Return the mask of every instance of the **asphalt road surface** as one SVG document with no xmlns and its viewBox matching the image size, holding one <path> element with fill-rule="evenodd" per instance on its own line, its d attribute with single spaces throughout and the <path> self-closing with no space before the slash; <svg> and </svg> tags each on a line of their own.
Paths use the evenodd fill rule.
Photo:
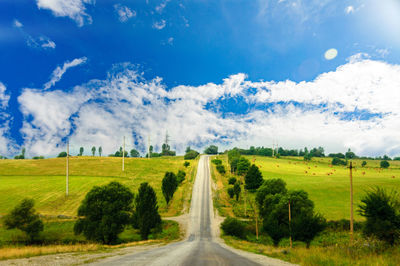
<svg viewBox="0 0 400 266">
<path fill-rule="evenodd" d="M 130 254 L 114 257 L 95 263 L 95 265 L 181 265 L 197 266 L 198 265 L 236 265 L 240 266 L 251 265 L 259 265 L 260 259 L 256 261 L 252 259 L 252 256 L 261 256 L 243 252 L 238 252 L 226 246 L 217 242 L 215 234 L 215 226 L 212 199 L 211 196 L 211 186 L 209 160 L 208 156 L 202 156 L 199 161 L 198 169 L 193 189 L 190 212 L 190 216 L 188 228 L 188 236 L 185 240 L 134 254 Z M 268 265 L 281 265 L 286 263 L 266 257 L 262 257 L 261 264 Z"/>
</svg>

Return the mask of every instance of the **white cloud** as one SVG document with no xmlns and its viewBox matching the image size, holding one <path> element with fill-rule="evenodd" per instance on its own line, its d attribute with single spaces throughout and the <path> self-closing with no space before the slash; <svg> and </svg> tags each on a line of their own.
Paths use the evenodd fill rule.
<svg viewBox="0 0 400 266">
<path fill-rule="evenodd" d="M 8 103 L 9 103 L 10 95 L 6 92 L 6 88 L 4 84 L 0 81 L 0 155 L 5 156 L 10 156 L 15 150 L 15 146 L 10 136 L 10 123 L 11 119 L 12 119 L 7 111 Z"/>
<path fill-rule="evenodd" d="M 166 22 L 163 18 L 161 21 L 157 21 L 153 23 L 153 28 L 158 29 L 156 30 L 161 30 L 166 26 Z"/>
<path fill-rule="evenodd" d="M 62 68 L 58 66 L 53 72 L 50 79 L 47 83 L 44 84 L 44 90 L 46 90 L 50 88 L 55 85 L 55 83 L 59 81 L 67 70 L 72 67 L 73 67 L 86 63 L 87 59 L 86 57 L 81 57 L 83 58 L 77 58 L 75 59 L 70 62 L 68 61 L 64 63 Z"/>
<path fill-rule="evenodd" d="M 20 21 L 19 22 L 16 18 L 13 23 L 14 27 L 21 28 L 23 27 L 23 25 Z"/>
<path fill-rule="evenodd" d="M 28 34 L 26 34 L 26 42 L 28 46 L 34 48 L 47 50 L 48 49 L 55 49 L 56 47 L 56 46 L 55 42 L 51 40 L 47 37 L 43 36 L 36 38 L 33 37 Z"/>
<path fill-rule="evenodd" d="M 115 4 L 114 7 L 114 8 L 118 15 L 121 22 L 125 22 L 129 20 L 131 18 L 136 16 L 136 11 L 131 9 L 126 6 L 123 6 L 119 4 Z"/>
<path fill-rule="evenodd" d="M 400 155 L 398 136 L 400 128 L 400 66 L 366 59 L 347 63 L 334 71 L 322 74 L 313 81 L 296 83 L 288 80 L 280 82 L 248 81 L 245 74 L 237 74 L 224 79 L 221 84 L 210 83 L 199 86 L 179 86 L 169 89 L 164 86 L 161 79 L 145 80 L 134 67 L 128 64 L 117 65 L 109 74 L 107 80 L 94 80 L 75 88 L 69 92 L 25 89 L 19 99 L 24 117 L 33 119 L 25 121 L 22 130 L 29 151 L 35 154 L 58 154 L 65 139 L 68 135 L 76 154 L 80 146 L 102 146 L 105 154 L 113 152 L 121 145 L 122 136 L 126 136 L 128 149 L 134 147 L 135 142 L 140 143 L 135 147 L 144 152 L 147 144 L 147 136 L 151 136 L 152 144 L 160 146 L 167 129 L 171 136 L 173 148 L 182 153 L 187 145 L 199 148 L 208 143 L 218 143 L 224 147 L 234 145 L 259 145 L 268 146 L 274 137 L 283 147 L 298 148 L 323 145 L 327 152 L 345 151 L 348 147 L 362 155 Z M 224 101 L 241 101 L 249 104 L 249 108 L 243 115 L 218 111 L 224 108 Z M 362 117 L 363 113 L 371 117 Z"/>
<path fill-rule="evenodd" d="M 47 9 L 51 10 L 54 16 L 59 17 L 68 17 L 74 20 L 78 25 L 78 26 L 82 26 L 87 23 L 90 24 L 92 21 L 92 17 L 85 12 L 86 8 L 85 5 L 93 4 L 96 2 L 93 0 L 36 0 L 39 9 Z"/>
<path fill-rule="evenodd" d="M 155 10 L 159 13 L 161 14 L 165 8 L 168 2 L 170 2 L 170 0 L 164 0 L 164 1 L 160 3 L 160 4 L 156 6 Z"/>
<path fill-rule="evenodd" d="M 346 61 L 351 62 L 349 63 L 353 63 L 361 61 L 366 59 L 370 59 L 372 57 L 369 54 L 365 53 L 358 53 L 356 54 L 355 54 L 346 59 Z"/>
<path fill-rule="evenodd" d="M 354 13 L 355 11 L 354 7 L 352 6 L 347 6 L 345 9 L 345 13 L 348 14 Z"/>
</svg>

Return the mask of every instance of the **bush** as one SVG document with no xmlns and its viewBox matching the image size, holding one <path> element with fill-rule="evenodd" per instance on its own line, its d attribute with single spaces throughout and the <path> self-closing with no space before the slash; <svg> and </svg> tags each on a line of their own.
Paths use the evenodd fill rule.
<svg viewBox="0 0 400 266">
<path fill-rule="evenodd" d="M 340 219 L 342 220 L 336 220 L 328 221 L 326 224 L 327 229 L 338 232 L 343 231 L 348 231 L 350 227 L 350 220 L 344 219 Z M 363 227 L 363 222 L 360 222 L 354 221 L 353 224 L 354 231 L 358 231 L 362 229 Z"/>
<path fill-rule="evenodd" d="M 225 167 L 222 165 L 217 165 L 216 168 L 219 173 L 223 175 L 226 173 Z"/>
<path fill-rule="evenodd" d="M 247 159 L 241 156 L 237 164 L 237 174 L 240 175 L 245 175 L 247 172 L 250 166 L 250 161 Z"/>
<path fill-rule="evenodd" d="M 135 158 L 136 157 L 140 157 L 140 153 L 135 149 L 131 149 L 130 154 L 130 156 Z M 100 154 L 100 149 L 99 152 Z"/>
<path fill-rule="evenodd" d="M 60 152 L 57 157 L 62 158 L 63 157 L 67 157 L 67 152 L 63 151 L 64 152 Z"/>
<path fill-rule="evenodd" d="M 138 194 L 135 200 L 135 210 L 132 221 L 133 227 L 140 229 L 141 238 L 144 240 L 148 239 L 148 235 L 149 235 L 152 229 L 161 230 L 161 218 L 158 212 L 157 198 L 153 188 L 146 183 L 142 183 L 138 191 Z"/>
<path fill-rule="evenodd" d="M 231 168 L 231 172 L 234 173 L 237 171 L 237 167 L 239 160 L 239 158 L 233 158 L 231 162 L 230 163 Z"/>
<path fill-rule="evenodd" d="M 176 177 L 178 184 L 181 184 L 185 179 L 186 173 L 184 171 L 180 170 L 179 170 L 176 176 Z"/>
<path fill-rule="evenodd" d="M 35 156 L 31 159 L 36 159 L 34 160 L 40 159 L 44 159 L 44 156 Z"/>
<path fill-rule="evenodd" d="M 230 177 L 228 181 L 229 184 L 234 185 L 236 182 L 236 178 L 234 177 Z"/>
<path fill-rule="evenodd" d="M 199 154 L 197 151 L 191 150 L 189 151 L 184 155 L 184 159 L 187 160 L 195 159 Z"/>
<path fill-rule="evenodd" d="M 363 233 L 368 236 L 373 235 L 382 240 L 392 245 L 400 238 L 400 220 L 399 209 L 400 203 L 398 199 L 399 195 L 393 191 L 389 193 L 383 189 L 378 187 L 368 192 L 361 200 L 362 203 L 359 206 L 359 213 L 366 218 L 365 226 L 363 230 Z"/>
<path fill-rule="evenodd" d="M 234 185 L 233 189 L 234 191 L 234 193 L 236 197 L 236 201 L 238 201 L 241 191 L 241 188 L 239 183 L 237 181 Z"/>
<path fill-rule="evenodd" d="M 251 165 L 244 179 L 245 179 L 245 188 L 249 190 L 254 190 L 259 188 L 263 182 L 263 178 L 261 173 L 259 169 L 255 164 Z"/>
<path fill-rule="evenodd" d="M 256 200 L 258 204 L 260 210 L 260 214 L 264 212 L 263 207 L 264 200 L 267 195 L 283 194 L 287 194 L 286 183 L 281 179 L 266 179 L 268 180 L 264 180 L 263 184 L 258 189 L 256 195 Z"/>
<path fill-rule="evenodd" d="M 218 154 L 218 147 L 214 145 L 211 145 L 205 149 L 204 152 L 206 154 Z"/>
<path fill-rule="evenodd" d="M 384 160 L 380 162 L 380 167 L 383 168 L 389 168 L 390 165 L 388 161 Z"/>
<path fill-rule="evenodd" d="M 174 173 L 170 172 L 166 172 L 164 177 L 162 181 L 162 191 L 165 199 L 168 205 L 169 202 L 172 198 L 178 186 L 178 182 L 176 177 Z"/>
<path fill-rule="evenodd" d="M 231 187 L 227 189 L 228 194 L 231 199 L 235 196 L 235 192 L 233 187 Z"/>
<path fill-rule="evenodd" d="M 363 167 L 365 167 L 367 164 L 368 163 L 364 160 L 361 165 Z"/>
<path fill-rule="evenodd" d="M 183 166 L 187 168 L 190 164 L 190 162 L 186 161 L 185 161 L 183 165 L 185 165 Z"/>
<path fill-rule="evenodd" d="M 238 237 L 242 239 L 244 239 L 246 236 L 245 228 L 245 224 L 241 221 L 231 217 L 227 217 L 221 224 L 221 228 L 226 235 L 229 235 Z"/>
<path fill-rule="evenodd" d="M 341 159 L 337 157 L 334 157 L 332 160 L 331 164 L 334 165 L 342 165 L 346 166 L 347 164 L 347 162 L 346 161 Z"/>
<path fill-rule="evenodd" d="M 37 215 L 34 208 L 34 201 L 31 199 L 25 199 L 13 209 L 10 214 L 6 215 L 4 219 L 4 226 L 8 229 L 12 229 L 16 228 L 26 233 L 28 236 L 31 242 L 35 239 L 44 228 L 43 223 L 40 219 L 38 213 Z"/>
<path fill-rule="evenodd" d="M 211 162 L 216 165 L 221 165 L 222 163 L 223 162 L 219 159 L 213 159 Z"/>
</svg>

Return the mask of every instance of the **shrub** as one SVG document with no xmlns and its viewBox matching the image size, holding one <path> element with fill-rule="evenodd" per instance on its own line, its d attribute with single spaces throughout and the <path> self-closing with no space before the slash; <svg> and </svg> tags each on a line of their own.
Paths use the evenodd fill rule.
<svg viewBox="0 0 400 266">
<path fill-rule="evenodd" d="M 249 190 L 254 190 L 259 188 L 263 182 L 263 178 L 259 168 L 255 165 L 254 164 L 250 166 L 249 170 L 248 170 L 244 179 L 245 181 L 245 188 Z"/>
<path fill-rule="evenodd" d="M 167 205 L 172 198 L 177 188 L 178 184 L 178 183 L 177 179 L 174 173 L 170 172 L 166 172 L 164 177 L 162 181 L 162 191 L 164 196 L 167 203 Z"/>
<path fill-rule="evenodd" d="M 61 158 L 62 157 L 67 157 L 67 152 L 63 151 L 64 152 L 60 152 L 57 157 Z"/>
<path fill-rule="evenodd" d="M 229 235 L 238 237 L 242 239 L 244 239 L 246 236 L 245 228 L 245 224 L 241 221 L 231 217 L 227 217 L 221 224 L 221 228 L 226 235 Z"/>
<path fill-rule="evenodd" d="M 247 172 L 250 166 L 250 161 L 247 159 L 241 156 L 237 164 L 237 174 L 240 175 L 245 175 Z"/>
<path fill-rule="evenodd" d="M 185 161 L 183 165 L 185 165 L 183 166 L 187 168 L 190 164 L 190 162 L 186 161 Z"/>
<path fill-rule="evenodd" d="M 368 163 L 364 160 L 361 165 L 363 167 L 365 167 L 367 164 Z"/>
<path fill-rule="evenodd" d="M 341 159 L 337 157 L 334 157 L 332 160 L 331 164 L 334 165 L 342 165 L 346 166 L 347 164 L 347 162 L 346 161 Z"/>
<path fill-rule="evenodd" d="M 235 196 L 235 192 L 233 187 L 231 187 L 227 189 L 228 194 L 231 199 Z"/>
<path fill-rule="evenodd" d="M 188 151 L 184 156 L 184 159 L 187 160 L 195 159 L 199 154 L 198 152 L 194 150 L 192 150 Z"/>
<path fill-rule="evenodd" d="M 135 158 L 136 157 L 140 157 L 140 153 L 135 149 L 131 149 L 130 152 L 130 156 Z M 99 152 L 100 154 L 100 150 L 99 148 Z"/>
<path fill-rule="evenodd" d="M 34 205 L 34 201 L 31 199 L 25 199 L 13 209 L 10 214 L 6 215 L 4 219 L 4 226 L 8 229 L 12 229 L 16 228 L 26 233 L 31 241 L 35 239 L 44 228 L 43 223 L 40 219 L 38 214 L 35 212 Z"/>
<path fill-rule="evenodd" d="M 40 159 L 44 159 L 44 156 L 35 156 L 31 159 L 36 159 L 34 160 Z"/>
<path fill-rule="evenodd" d="M 146 240 L 152 229 L 161 230 L 161 218 L 158 212 L 157 198 L 153 188 L 146 183 L 142 183 L 139 188 L 137 197 L 135 199 L 135 210 L 132 221 L 133 227 L 139 229 L 142 239 Z"/>
<path fill-rule="evenodd" d="M 236 197 L 236 201 L 238 201 L 241 191 L 241 188 L 239 182 L 236 182 L 234 185 L 233 190 L 234 188 L 234 193 Z"/>
<path fill-rule="evenodd" d="M 82 202 L 78 210 L 78 216 L 82 217 L 77 220 L 74 227 L 75 234 L 79 234 L 83 233 L 87 239 L 108 244 L 116 243 L 118 239 L 118 235 L 123 231 L 125 226 L 129 224 L 130 218 L 131 206 L 133 199 L 133 193 L 125 186 L 117 182 L 112 182 L 104 186 L 94 186 L 87 194 L 85 198 Z"/>
<path fill-rule="evenodd" d="M 211 162 L 216 165 L 221 165 L 222 163 L 223 162 L 219 159 L 213 159 Z"/>
<path fill-rule="evenodd" d="M 383 168 L 389 168 L 390 165 L 388 161 L 384 160 L 380 162 L 380 167 Z"/>
<path fill-rule="evenodd" d="M 236 182 L 236 178 L 234 177 L 230 177 L 228 181 L 229 184 L 234 185 Z"/>
<path fill-rule="evenodd" d="M 238 156 L 237 158 L 236 156 L 235 159 L 234 157 L 230 163 L 231 168 L 231 172 L 234 173 L 237 171 L 237 167 L 239 160 Z"/>
<path fill-rule="evenodd" d="M 216 168 L 219 173 L 223 175 L 226 173 L 225 167 L 222 165 L 217 165 Z"/>
<path fill-rule="evenodd" d="M 365 226 L 363 230 L 363 233 L 368 236 L 373 235 L 382 240 L 392 245 L 400 238 L 400 223 L 399 206 L 400 204 L 398 199 L 399 195 L 393 191 L 389 193 L 383 189 L 376 187 L 374 190 L 368 191 L 364 198 L 360 199 L 362 203 L 359 206 L 359 213 L 366 218 Z"/>
<path fill-rule="evenodd" d="M 180 170 L 179 170 L 176 176 L 176 177 L 178 184 L 181 184 L 185 179 L 186 173 L 184 171 Z"/>
</svg>

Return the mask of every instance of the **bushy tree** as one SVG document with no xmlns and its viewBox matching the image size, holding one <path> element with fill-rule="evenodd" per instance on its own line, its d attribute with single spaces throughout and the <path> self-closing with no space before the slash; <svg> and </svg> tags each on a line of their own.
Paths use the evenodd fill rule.
<svg viewBox="0 0 400 266">
<path fill-rule="evenodd" d="M 82 156 L 84 151 L 84 147 L 80 147 L 79 156 Z"/>
<path fill-rule="evenodd" d="M 62 153 L 61 151 L 57 157 L 61 158 L 62 157 L 67 157 L 67 152 L 63 151 Z"/>
<path fill-rule="evenodd" d="M 176 177 L 174 173 L 170 172 L 166 172 L 164 177 L 162 181 L 162 191 L 164 196 L 167 203 L 167 205 L 172 198 L 178 186 L 178 182 Z"/>
<path fill-rule="evenodd" d="M 237 166 L 239 161 L 239 157 L 235 158 L 234 157 L 230 163 L 231 168 L 231 172 L 233 173 L 237 172 Z"/>
<path fill-rule="evenodd" d="M 35 240 L 35 239 L 44 228 L 43 223 L 40 219 L 34 208 L 34 201 L 31 199 L 25 199 L 13 209 L 10 214 L 6 215 L 4 219 L 4 225 L 6 229 L 12 229 L 16 228 L 26 233 L 31 241 Z"/>
<path fill-rule="evenodd" d="M 234 177 L 230 177 L 228 181 L 229 184 L 234 185 L 236 183 L 237 179 Z"/>
<path fill-rule="evenodd" d="M 75 234 L 79 234 L 83 233 L 87 239 L 108 244 L 117 243 L 119 233 L 123 232 L 124 228 L 130 221 L 130 216 L 134 195 L 128 188 L 117 182 L 112 182 L 107 185 L 93 187 L 87 194 L 85 198 L 82 202 L 78 210 L 78 216 L 80 217 L 75 224 L 74 229 Z"/>
<path fill-rule="evenodd" d="M 364 160 L 361 165 L 363 167 L 365 167 L 367 164 L 368 163 Z"/>
<path fill-rule="evenodd" d="M 368 236 L 373 235 L 382 240 L 392 245 L 400 239 L 400 220 L 399 209 L 400 205 L 398 193 L 393 191 L 390 193 L 381 188 L 377 187 L 372 190 L 367 192 L 365 196 L 361 200 L 362 203 L 359 206 L 359 213 L 366 218 L 366 222 L 363 231 L 364 234 Z"/>
<path fill-rule="evenodd" d="M 247 172 L 245 176 L 245 189 L 252 190 L 258 189 L 262 184 L 263 182 L 263 178 L 261 173 L 259 169 L 255 164 L 251 165 Z"/>
<path fill-rule="evenodd" d="M 228 194 L 231 199 L 235 196 L 235 192 L 233 187 L 229 187 L 227 190 Z"/>
<path fill-rule="evenodd" d="M 345 165 L 343 166 L 347 165 L 347 162 L 346 161 L 341 159 L 337 157 L 334 157 L 332 160 L 331 164 L 334 165 Z"/>
<path fill-rule="evenodd" d="M 213 159 L 211 162 L 216 165 L 221 165 L 222 163 L 223 162 L 219 159 Z"/>
<path fill-rule="evenodd" d="M 100 157 L 102 156 L 102 148 L 100 145 L 98 148 L 98 152 Z"/>
<path fill-rule="evenodd" d="M 388 161 L 384 160 L 380 162 L 380 167 L 383 168 L 389 168 L 390 165 Z"/>
<path fill-rule="evenodd" d="M 150 187 L 147 182 L 141 184 L 136 197 L 135 202 L 135 210 L 132 221 L 134 228 L 138 228 L 140 230 L 141 238 L 146 240 L 152 229 L 160 230 L 161 224 L 161 218 L 158 212 L 157 198 L 156 194 L 151 186 Z"/>
<path fill-rule="evenodd" d="M 268 179 L 264 180 L 263 184 L 258 188 L 256 195 L 256 201 L 259 207 L 260 213 L 260 214 L 264 213 L 263 204 L 265 199 L 267 195 L 284 194 L 288 193 L 287 192 L 286 184 L 283 180 L 278 178 L 279 179 Z"/>
<path fill-rule="evenodd" d="M 186 161 L 185 161 L 183 165 L 185 165 L 183 166 L 187 168 L 190 164 L 190 162 Z"/>
<path fill-rule="evenodd" d="M 291 228 L 293 240 L 297 241 L 301 241 L 306 243 L 306 247 L 309 248 L 311 242 L 318 234 L 324 230 L 326 226 L 326 222 L 325 218 L 321 215 L 317 213 L 313 213 L 313 211 L 306 211 L 300 215 L 293 218 L 291 224 Z"/>
<path fill-rule="evenodd" d="M 218 154 L 218 147 L 214 145 L 211 145 L 205 149 L 204 152 L 206 154 Z"/>
<path fill-rule="evenodd" d="M 233 149 L 229 151 L 228 152 L 228 161 L 230 165 L 234 159 L 238 159 L 237 160 L 239 159 L 241 155 L 238 149 L 236 148 Z"/>
<path fill-rule="evenodd" d="M 134 158 L 139 157 L 140 157 L 140 153 L 135 149 L 131 149 L 130 152 L 130 156 Z"/>
<path fill-rule="evenodd" d="M 187 160 L 195 159 L 199 154 L 198 152 L 194 150 L 191 150 L 185 153 L 187 154 L 184 155 L 184 159 Z"/>
<path fill-rule="evenodd" d="M 94 145 L 91 150 L 92 152 L 92 156 L 95 156 L 96 148 Z"/>
<path fill-rule="evenodd" d="M 179 170 L 176 176 L 178 184 L 181 184 L 185 179 L 186 174 L 183 170 Z"/>
<path fill-rule="evenodd" d="M 216 169 L 220 174 L 224 175 L 226 172 L 224 165 L 220 164 L 218 164 L 217 166 L 216 164 Z"/>
<path fill-rule="evenodd" d="M 240 194 L 241 192 L 241 188 L 239 182 L 236 182 L 234 185 L 233 189 L 234 191 L 235 197 L 236 195 L 236 201 L 240 200 L 239 199 Z"/>
<path fill-rule="evenodd" d="M 237 165 L 237 174 L 240 175 L 245 175 L 247 172 L 250 166 L 250 161 L 247 159 L 243 157 L 240 157 L 240 158 Z"/>
<path fill-rule="evenodd" d="M 223 230 L 224 234 L 238 237 L 244 239 L 246 236 L 245 228 L 245 224 L 241 221 L 237 219 L 231 217 L 227 217 L 221 224 L 221 229 Z"/>
<path fill-rule="evenodd" d="M 345 154 L 345 158 L 348 159 L 355 159 L 357 157 L 354 152 L 352 152 L 350 148 L 349 148 L 347 152 Z"/>
</svg>

